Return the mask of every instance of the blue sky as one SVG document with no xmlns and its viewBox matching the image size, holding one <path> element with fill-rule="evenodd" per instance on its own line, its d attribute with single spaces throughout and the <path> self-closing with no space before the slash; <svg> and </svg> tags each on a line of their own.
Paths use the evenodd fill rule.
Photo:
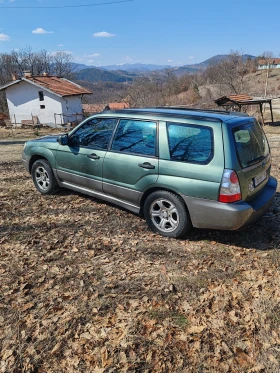
<svg viewBox="0 0 280 373">
<path fill-rule="evenodd" d="M 45 48 L 48 52 L 65 51 L 71 53 L 75 62 L 98 66 L 127 63 L 146 63 L 176 66 L 201 62 L 215 54 L 226 54 L 235 49 L 246 54 L 257 55 L 265 51 L 272 51 L 277 58 L 280 53 L 280 36 L 279 25 L 280 1 L 266 4 L 259 0 L 236 0 L 232 2 L 203 0 L 198 1 L 178 0 L 138 0 L 87 7 L 55 9 L 47 9 L 42 7 L 96 4 L 113 2 L 113 0 L 0 0 L 0 52 L 9 52 L 31 46 L 34 52 Z M 19 9 L 15 7 L 40 7 L 35 9 Z"/>
</svg>

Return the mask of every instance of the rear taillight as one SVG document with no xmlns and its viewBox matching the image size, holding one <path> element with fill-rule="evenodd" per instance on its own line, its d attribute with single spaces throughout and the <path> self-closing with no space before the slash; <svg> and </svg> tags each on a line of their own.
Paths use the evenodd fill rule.
<svg viewBox="0 0 280 373">
<path fill-rule="evenodd" d="M 238 177 L 235 171 L 227 169 L 225 169 L 223 173 L 222 180 L 220 188 L 219 201 L 225 203 L 230 203 L 235 202 L 241 200 L 241 195 L 240 186 L 239 182 Z"/>
</svg>

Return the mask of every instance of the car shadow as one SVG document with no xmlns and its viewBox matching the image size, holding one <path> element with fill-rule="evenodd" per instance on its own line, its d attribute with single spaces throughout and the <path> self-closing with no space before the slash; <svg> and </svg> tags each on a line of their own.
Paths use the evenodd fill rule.
<svg viewBox="0 0 280 373">
<path fill-rule="evenodd" d="M 275 121 L 273 122 L 269 121 L 265 121 L 264 125 L 267 126 L 273 127 L 277 127 L 280 126 L 280 121 Z"/>
<path fill-rule="evenodd" d="M 266 214 L 251 226 L 239 231 L 224 231 L 220 230 L 198 229 L 194 228 L 186 237 L 180 240 L 191 241 L 214 241 L 221 244 L 236 246 L 242 248 L 261 250 L 268 250 L 280 247 L 280 193 L 277 192 L 272 206 Z M 65 189 L 61 189 L 59 194 L 67 196 L 68 195 L 78 195 L 94 202 L 124 211 L 131 216 L 139 217 L 139 215 L 127 210 L 112 203 L 77 192 Z M 144 224 L 144 218 L 140 216 L 143 221 Z M 158 235 L 159 240 L 162 238 Z"/>
</svg>

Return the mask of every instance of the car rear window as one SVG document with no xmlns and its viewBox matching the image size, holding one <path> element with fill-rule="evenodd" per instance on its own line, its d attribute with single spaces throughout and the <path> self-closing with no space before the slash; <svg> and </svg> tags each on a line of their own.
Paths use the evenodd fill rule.
<svg viewBox="0 0 280 373">
<path fill-rule="evenodd" d="M 206 126 L 202 126 L 187 124 L 172 123 L 168 122 L 167 125 L 167 129 L 169 145 L 170 156 L 170 160 L 175 161 L 187 162 L 191 163 L 200 164 L 208 164 L 213 157 L 213 132 L 212 128 Z"/>
<path fill-rule="evenodd" d="M 243 169 L 244 168 L 251 166 L 259 162 L 266 157 L 269 153 L 269 146 L 265 134 L 260 126 L 257 121 L 247 123 L 237 127 L 233 131 L 234 139 L 239 160 L 240 163 Z"/>
</svg>

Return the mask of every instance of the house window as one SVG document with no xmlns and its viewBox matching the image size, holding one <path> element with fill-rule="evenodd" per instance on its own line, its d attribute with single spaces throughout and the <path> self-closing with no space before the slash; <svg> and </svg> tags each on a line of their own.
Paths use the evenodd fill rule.
<svg viewBox="0 0 280 373">
<path fill-rule="evenodd" d="M 45 109 L 45 105 L 40 105 L 40 109 Z"/>
<path fill-rule="evenodd" d="M 43 91 L 39 91 L 38 94 L 39 92 L 39 101 L 44 101 L 44 95 Z"/>
</svg>

